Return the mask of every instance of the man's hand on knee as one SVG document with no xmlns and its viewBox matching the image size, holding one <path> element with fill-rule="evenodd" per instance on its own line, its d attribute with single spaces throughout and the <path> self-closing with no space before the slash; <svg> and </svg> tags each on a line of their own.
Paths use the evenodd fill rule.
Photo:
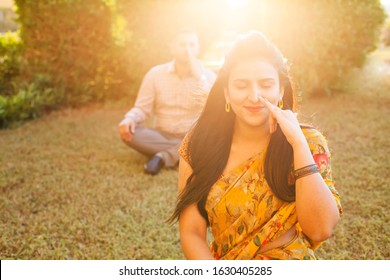
<svg viewBox="0 0 390 280">
<path fill-rule="evenodd" d="M 121 139 L 126 142 L 130 142 L 132 139 L 133 135 L 135 131 L 136 125 L 135 121 L 130 118 L 124 118 L 119 124 L 119 131 Z"/>
</svg>

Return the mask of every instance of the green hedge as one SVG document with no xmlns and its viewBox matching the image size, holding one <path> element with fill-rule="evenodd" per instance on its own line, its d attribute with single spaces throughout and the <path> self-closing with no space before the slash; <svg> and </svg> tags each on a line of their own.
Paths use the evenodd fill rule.
<svg viewBox="0 0 390 280">
<path fill-rule="evenodd" d="M 376 48 L 379 42 L 381 30 L 386 15 L 379 0 L 330 0 L 326 1 L 312 0 L 278 0 L 272 2 L 271 10 L 267 14 L 263 14 L 262 25 L 267 33 L 281 48 L 292 63 L 292 72 L 301 86 L 303 94 L 321 94 L 335 92 L 349 70 L 363 65 L 368 54 Z"/>
<path fill-rule="evenodd" d="M 124 64 L 123 53 L 124 46 L 118 44 L 119 39 L 114 37 L 114 32 L 117 22 L 115 1 L 101 0 L 43 0 L 39 1 L 21 0 L 16 0 L 17 10 L 21 27 L 21 37 L 25 45 L 24 56 L 26 63 L 23 73 L 28 80 L 35 81 L 37 75 L 44 77 L 46 82 L 53 88 L 60 89 L 66 93 L 66 100 L 72 104 L 82 104 L 91 100 L 101 100 L 118 94 L 118 86 L 125 82 L 123 71 Z"/>
<path fill-rule="evenodd" d="M 53 109 L 62 106 L 75 106 L 85 104 L 89 102 L 121 97 L 129 92 L 133 85 L 138 82 L 139 76 L 132 76 L 128 66 L 133 56 L 137 55 L 133 46 L 128 47 L 130 34 L 126 29 L 126 21 L 118 13 L 115 0 L 42 0 L 38 1 L 24 0 L 16 0 L 17 12 L 20 29 L 18 33 L 0 36 L 0 117 L 0 127 L 7 127 L 19 123 L 24 120 L 37 117 L 44 111 Z"/>
<path fill-rule="evenodd" d="M 8 32 L 4 34 L 0 34 L 0 95 L 5 96 L 9 96 L 13 95 L 14 91 L 14 80 L 20 76 L 21 58 L 21 53 L 23 45 L 18 33 L 14 32 Z"/>
<path fill-rule="evenodd" d="M 46 108 L 52 108 L 58 104 L 58 98 L 52 89 L 47 88 L 42 90 L 38 88 L 35 84 L 28 84 L 26 85 L 20 86 L 18 92 L 11 96 L 0 96 L 0 128 L 11 127 L 19 124 L 26 120 L 38 117 Z"/>
</svg>

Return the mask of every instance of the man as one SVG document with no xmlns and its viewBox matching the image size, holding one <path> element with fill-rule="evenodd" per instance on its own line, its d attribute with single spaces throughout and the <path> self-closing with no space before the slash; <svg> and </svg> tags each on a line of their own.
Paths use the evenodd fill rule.
<svg viewBox="0 0 390 280">
<path fill-rule="evenodd" d="M 179 158 L 178 149 L 184 136 L 199 116 L 208 94 L 216 78 L 215 73 L 203 67 L 197 57 L 199 53 L 198 37 L 193 31 L 182 30 L 175 37 L 171 43 L 171 52 L 174 58 L 171 62 L 153 67 L 145 76 L 141 85 L 134 107 L 127 113 L 119 125 L 120 136 L 125 143 L 137 151 L 151 158 L 144 166 L 144 171 L 149 174 L 156 175 L 162 167 L 173 167 L 177 165 Z M 142 126 L 143 121 L 154 115 L 154 123 L 153 128 L 147 128 Z"/>
</svg>

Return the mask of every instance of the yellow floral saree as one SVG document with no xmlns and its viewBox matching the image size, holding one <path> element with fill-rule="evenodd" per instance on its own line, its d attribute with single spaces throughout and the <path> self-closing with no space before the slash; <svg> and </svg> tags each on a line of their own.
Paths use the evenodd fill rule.
<svg viewBox="0 0 390 280">
<path fill-rule="evenodd" d="M 273 194 L 264 177 L 263 170 L 263 162 L 265 153 L 260 153 L 244 162 L 219 179 L 212 187 L 209 193 L 205 207 L 208 215 L 210 226 L 214 239 L 210 245 L 211 251 L 215 258 L 231 260 L 236 259 L 315 259 L 314 250 L 321 244 L 312 242 L 303 234 L 297 219 L 295 202 L 283 202 Z M 338 193 L 334 187 L 334 183 L 331 172 L 330 155 L 325 138 L 317 130 L 304 128 L 303 131 L 306 137 L 315 160 L 326 183 L 332 192 L 339 208 L 340 214 L 342 210 Z M 292 240 L 282 246 L 258 253 L 260 249 L 268 243 L 276 239 L 294 226 L 296 233 Z"/>
</svg>

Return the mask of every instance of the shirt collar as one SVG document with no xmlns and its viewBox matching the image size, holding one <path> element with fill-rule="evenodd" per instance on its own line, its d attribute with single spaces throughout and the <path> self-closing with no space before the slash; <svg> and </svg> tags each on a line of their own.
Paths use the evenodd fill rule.
<svg viewBox="0 0 390 280">
<path fill-rule="evenodd" d="M 178 74 L 176 73 L 175 64 L 175 59 L 171 61 L 168 63 L 168 73 Z"/>
<path fill-rule="evenodd" d="M 170 62 L 169 61 L 168 68 L 168 72 L 171 73 L 175 73 L 175 60 L 174 60 Z"/>
</svg>

